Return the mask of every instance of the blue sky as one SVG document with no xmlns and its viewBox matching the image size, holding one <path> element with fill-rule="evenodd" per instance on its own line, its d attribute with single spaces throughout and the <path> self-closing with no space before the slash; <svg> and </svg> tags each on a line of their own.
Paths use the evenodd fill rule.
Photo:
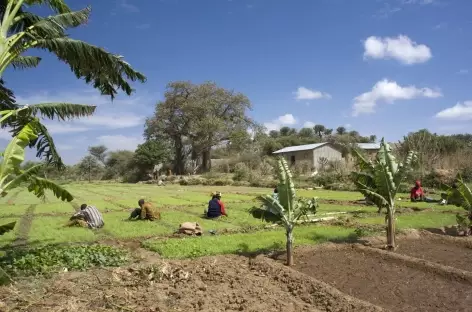
<svg viewBox="0 0 472 312">
<path fill-rule="evenodd" d="M 472 42 L 470 35 L 472 28 L 472 1 L 466 0 L 195 0 L 122 0 L 90 1 L 92 16 L 89 24 L 72 32 L 72 36 L 106 48 L 125 57 L 136 68 L 148 76 L 147 84 L 135 85 L 137 92 L 131 97 L 120 97 L 113 103 L 74 77 L 66 65 L 41 52 L 34 53 L 45 57 L 38 68 L 26 71 L 7 71 L 4 76 L 8 86 L 14 90 L 21 104 L 58 101 L 99 105 L 95 117 L 67 123 L 48 123 L 66 163 L 74 163 L 87 153 L 87 145 L 105 144 L 111 149 L 134 149 L 142 140 L 144 118 L 153 114 L 156 101 L 161 99 L 167 82 L 178 80 L 190 80 L 196 84 L 210 79 L 223 87 L 240 91 L 249 97 L 253 105 L 252 116 L 271 130 L 285 125 L 298 128 L 318 123 L 334 128 L 342 125 L 366 135 L 373 134 L 391 141 L 401 139 L 407 132 L 425 128 L 438 133 L 468 132 L 472 119 Z M 2 133 L 0 143 L 7 144 Z"/>
</svg>

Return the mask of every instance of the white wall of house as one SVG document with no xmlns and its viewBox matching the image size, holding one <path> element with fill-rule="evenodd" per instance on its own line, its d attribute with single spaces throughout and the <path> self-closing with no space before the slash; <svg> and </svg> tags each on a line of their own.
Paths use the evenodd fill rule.
<svg viewBox="0 0 472 312">
<path fill-rule="evenodd" d="M 319 169 L 320 167 L 319 159 L 322 157 L 326 158 L 329 161 L 335 161 L 340 160 L 340 161 L 344 160 L 340 151 L 332 147 L 332 146 L 328 144 L 317 148 L 312 151 L 314 168 Z"/>
</svg>

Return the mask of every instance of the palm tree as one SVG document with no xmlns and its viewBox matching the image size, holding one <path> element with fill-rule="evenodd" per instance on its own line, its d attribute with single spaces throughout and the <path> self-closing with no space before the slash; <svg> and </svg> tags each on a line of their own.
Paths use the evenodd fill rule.
<svg viewBox="0 0 472 312">
<path fill-rule="evenodd" d="M 387 249 L 396 249 L 395 238 L 395 198 L 401 183 L 405 178 L 409 170 L 411 170 L 413 161 L 416 159 L 416 153 L 411 151 L 408 154 L 403 163 L 397 163 L 395 158 L 388 143 L 382 138 L 375 162 L 368 161 L 355 149 L 352 150 L 354 156 L 356 157 L 360 171 L 358 172 L 352 172 L 352 180 L 358 189 L 366 198 L 377 206 L 380 212 L 385 207 L 387 211 L 386 215 L 387 227 Z"/>
<path fill-rule="evenodd" d="M 74 12 L 65 4 L 64 0 L 3 0 L 0 9 L 0 77 L 2 80 L 5 69 L 11 65 L 16 69 L 34 68 L 40 64 L 41 58 L 34 56 L 26 56 L 21 54 L 33 48 L 49 51 L 54 54 L 62 61 L 70 66 L 72 72 L 80 79 L 84 79 L 86 83 L 92 84 L 96 88 L 104 95 L 108 95 L 113 99 L 120 88 L 129 96 L 133 90 L 127 80 L 144 82 L 146 79 L 144 75 L 136 71 L 119 55 L 112 54 L 101 48 L 79 40 L 69 38 L 66 31 L 87 23 L 91 11 L 90 7 Z M 43 17 L 27 11 L 28 8 L 35 5 L 48 5 L 57 15 Z"/>
</svg>

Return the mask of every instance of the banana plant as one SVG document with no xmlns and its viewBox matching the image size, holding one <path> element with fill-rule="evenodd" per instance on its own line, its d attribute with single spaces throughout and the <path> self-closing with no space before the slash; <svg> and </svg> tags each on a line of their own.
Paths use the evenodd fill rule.
<svg viewBox="0 0 472 312">
<path fill-rule="evenodd" d="M 357 151 L 353 149 L 353 155 L 357 162 L 360 172 L 351 172 L 351 178 L 360 193 L 364 195 L 366 199 L 374 203 L 378 208 L 380 213 L 384 209 L 386 209 L 387 236 L 387 249 L 392 250 L 396 249 L 395 236 L 395 198 L 400 186 L 407 174 L 412 169 L 412 165 L 416 157 L 416 152 L 410 151 L 402 163 L 397 162 L 388 143 L 382 138 L 379 150 L 374 161 L 367 160 Z"/>
<path fill-rule="evenodd" d="M 293 265 L 293 243 L 294 241 L 293 230 L 295 226 L 301 218 L 307 218 L 307 216 L 316 214 L 316 212 L 318 205 L 316 198 L 308 199 L 297 198 L 295 188 L 292 177 L 292 174 L 286 161 L 284 158 L 279 158 L 277 164 L 278 186 L 278 198 L 275 198 L 271 195 L 262 195 L 257 198 L 266 206 L 274 212 L 273 216 L 277 218 L 278 222 L 282 223 L 286 231 L 286 235 L 287 265 Z"/>
<path fill-rule="evenodd" d="M 99 47 L 69 37 L 68 33 L 70 29 L 78 27 L 87 23 L 92 9 L 88 7 L 77 11 L 72 11 L 64 0 L 2 0 L 0 7 L 0 80 L 5 71 L 10 66 L 16 69 L 25 69 L 37 67 L 41 61 L 40 57 L 24 54 L 27 50 L 34 49 L 44 50 L 56 55 L 58 59 L 67 64 L 76 77 L 83 80 L 97 89 L 104 95 L 108 95 L 113 99 L 117 93 L 119 88 L 129 96 L 133 91 L 127 80 L 145 82 L 146 77 L 132 68 L 121 56 L 110 53 Z M 47 6 L 55 15 L 44 17 L 29 11 L 35 6 Z"/>
<path fill-rule="evenodd" d="M 61 169 L 65 166 L 55 147 L 54 141 L 45 125 L 39 121 L 38 117 L 61 121 L 93 115 L 97 107 L 89 105 L 62 103 L 44 103 L 40 104 L 17 106 L 11 109 L 0 110 L 0 124 L 1 128 L 9 127 L 12 138 L 22 131 L 24 126 L 29 124 L 30 127 L 34 127 L 35 139 L 29 140 L 28 147 L 36 147 L 37 150 L 36 157 L 45 159 L 47 165 L 51 165 Z M 0 89 L 0 95 L 6 95 Z"/>
<path fill-rule="evenodd" d="M 466 237 L 472 234 L 472 191 L 463 180 L 460 175 L 458 175 L 455 182 L 453 187 L 445 186 L 447 193 L 447 200 L 448 204 L 454 204 L 455 206 L 462 207 L 467 213 L 466 215 L 460 214 L 456 214 L 456 219 L 458 226 L 459 232 L 463 232 Z"/>
<path fill-rule="evenodd" d="M 31 141 L 36 140 L 38 136 L 35 132 L 39 124 L 39 120 L 32 120 L 30 123 L 26 124 L 10 142 L 2 154 L 2 160 L 0 164 L 0 196 L 4 197 L 13 189 L 25 185 L 27 189 L 39 198 L 44 198 L 46 194 L 46 190 L 51 190 L 54 196 L 64 201 L 72 201 L 73 197 L 69 192 L 60 186 L 49 180 L 36 176 L 42 165 L 37 165 L 25 170 L 21 170 L 21 164 L 25 158 L 25 150 Z M 4 225 L 0 226 L 0 232 L 4 233 L 9 230 L 13 229 L 14 223 Z"/>
</svg>

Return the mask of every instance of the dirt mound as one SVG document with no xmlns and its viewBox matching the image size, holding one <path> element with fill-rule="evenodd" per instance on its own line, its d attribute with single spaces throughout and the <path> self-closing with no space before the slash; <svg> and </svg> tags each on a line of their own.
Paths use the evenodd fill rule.
<svg viewBox="0 0 472 312">
<path fill-rule="evenodd" d="M 0 289 L 0 299 L 13 311 L 57 312 L 64 311 L 210 311 L 377 311 L 381 309 L 346 295 L 327 285 L 261 256 L 253 259 L 237 256 L 220 256 L 181 261 L 157 262 L 154 265 L 112 269 L 102 269 L 81 273 L 64 273 L 51 280 L 42 279 L 34 281 L 22 282 L 11 287 Z"/>
</svg>

